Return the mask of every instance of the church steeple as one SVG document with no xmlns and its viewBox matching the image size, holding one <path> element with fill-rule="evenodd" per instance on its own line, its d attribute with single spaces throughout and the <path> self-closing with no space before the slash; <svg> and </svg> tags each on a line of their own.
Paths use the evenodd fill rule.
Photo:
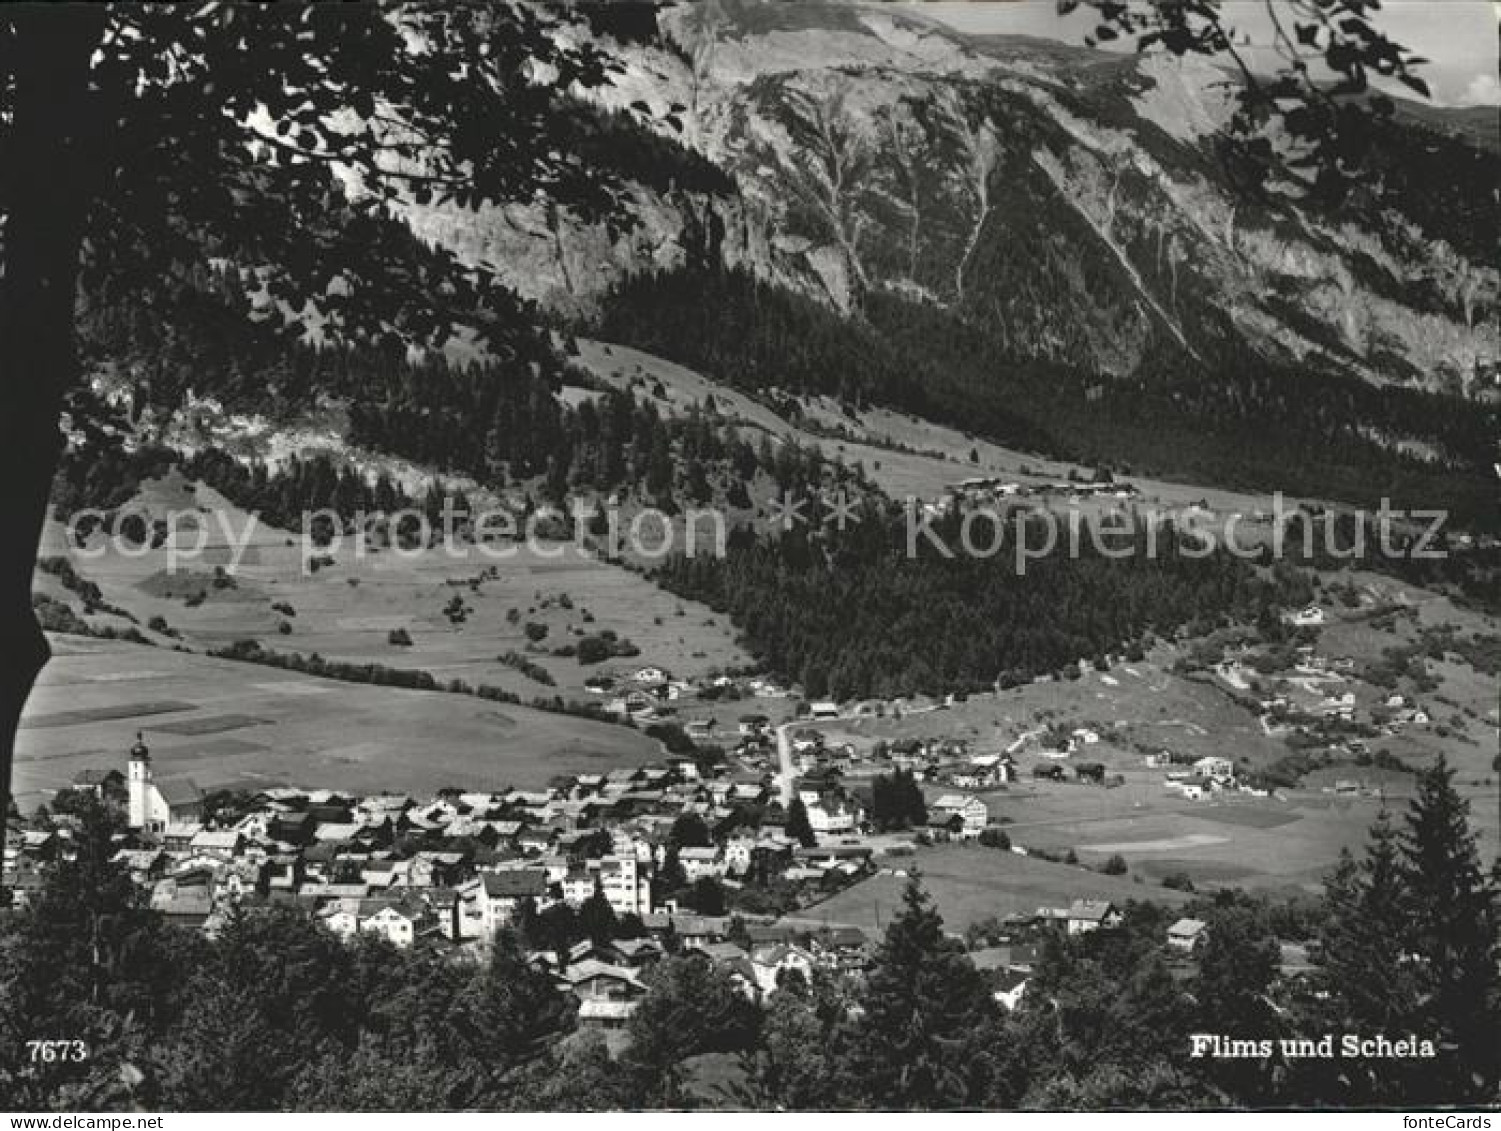
<svg viewBox="0 0 1501 1131">
<path fill-rule="evenodd" d="M 142 734 L 138 731 L 134 745 L 130 748 L 127 777 L 128 799 L 128 824 L 133 829 L 143 829 L 149 823 L 149 804 L 153 774 L 151 766 L 149 749 L 144 742 Z"/>
</svg>

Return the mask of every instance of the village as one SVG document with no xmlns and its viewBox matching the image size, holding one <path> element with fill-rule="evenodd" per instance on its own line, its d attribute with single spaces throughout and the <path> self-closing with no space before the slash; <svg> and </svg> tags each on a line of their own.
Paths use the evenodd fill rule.
<svg viewBox="0 0 1501 1131">
<path fill-rule="evenodd" d="M 41 897 L 49 866 L 71 854 L 79 823 L 69 801 L 90 795 L 119 810 L 124 826 L 113 857 L 166 921 L 213 936 L 239 908 L 276 903 L 300 908 L 340 938 L 372 934 L 399 948 L 427 947 L 454 957 L 482 957 L 500 930 L 511 928 L 556 939 L 556 946 L 532 949 L 528 957 L 579 1000 L 581 1024 L 619 1030 L 647 991 L 644 970 L 668 954 L 696 950 L 717 963 L 752 1000 L 770 994 L 791 970 L 807 978 L 817 967 L 857 976 L 870 962 L 875 941 L 866 930 L 818 917 L 817 901 L 879 871 L 900 876 L 915 865 L 915 846 L 975 841 L 1026 855 L 992 824 L 985 802 L 960 788 L 938 795 L 912 827 L 883 832 L 874 825 L 870 792 L 839 783 L 847 752 L 825 750 L 815 730 L 795 728 L 790 741 L 799 770 L 784 806 L 779 776 L 672 755 L 658 765 L 567 776 L 543 791 L 443 792 L 431 798 L 276 787 L 252 793 L 205 792 L 188 778 L 156 776 L 149 747 L 138 735 L 124 765 L 87 771 L 46 810 L 7 828 L 2 882 L 17 909 Z M 1109 899 L 1078 899 L 1007 918 L 1004 939 L 975 939 L 974 957 L 1006 1009 L 1017 1006 L 1046 931 L 1076 934 L 1117 926 L 1122 910 Z M 892 755 L 892 781 L 908 781 L 909 798 L 921 776 L 955 787 L 980 787 L 1015 778 L 1017 762 L 1008 754 L 952 758 L 962 751 L 935 746 Z M 736 763 L 769 749 L 772 730 L 766 717 L 752 714 L 739 721 L 743 739 Z M 1182 918 L 1170 928 L 1163 946 L 1186 957 L 1202 939 L 1203 922 Z M 1226 765 L 1194 767 L 1212 780 L 1234 780 Z"/>
</svg>

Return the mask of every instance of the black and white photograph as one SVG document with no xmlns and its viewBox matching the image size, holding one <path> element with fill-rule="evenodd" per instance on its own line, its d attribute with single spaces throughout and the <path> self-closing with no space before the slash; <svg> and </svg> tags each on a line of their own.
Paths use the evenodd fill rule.
<svg viewBox="0 0 1501 1131">
<path fill-rule="evenodd" d="M 461 0 L 28 2 L 0 4 L 0 793 L 0 1114 L 15 1128 L 175 1129 L 289 1120 L 590 1113 L 621 1123 L 663 1113 L 971 1113 L 1094 1121 L 1111 1112 L 1369 1114 L 1391 1128 L 1490 1128 L 1501 1103 L 1501 5 L 1487 0 Z"/>
</svg>

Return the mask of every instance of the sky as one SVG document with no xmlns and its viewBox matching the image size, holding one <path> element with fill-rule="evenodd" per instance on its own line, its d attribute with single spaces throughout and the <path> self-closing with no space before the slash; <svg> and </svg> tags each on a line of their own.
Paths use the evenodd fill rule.
<svg viewBox="0 0 1501 1131">
<path fill-rule="evenodd" d="M 1386 0 L 1374 18 L 1387 35 L 1430 61 L 1419 72 L 1429 81 L 1435 103 L 1448 106 L 1501 105 L 1501 83 L 1498 79 L 1498 22 L 1501 18 L 1501 3 L 1496 0 Z M 1055 0 L 904 0 L 900 5 L 940 20 L 964 32 L 987 34 L 1020 34 L 1080 43 L 1093 24 L 1086 12 L 1064 18 L 1057 16 Z M 1270 44 L 1270 24 L 1264 0 L 1224 0 L 1227 23 L 1246 33 L 1253 48 Z M 1265 52 L 1269 66 L 1274 59 L 1268 46 Z"/>
</svg>

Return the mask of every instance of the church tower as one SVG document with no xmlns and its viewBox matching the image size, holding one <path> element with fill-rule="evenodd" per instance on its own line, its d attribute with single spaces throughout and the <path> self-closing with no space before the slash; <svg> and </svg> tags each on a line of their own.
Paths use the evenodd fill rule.
<svg viewBox="0 0 1501 1131">
<path fill-rule="evenodd" d="M 133 829 L 142 829 L 148 822 L 148 799 L 152 783 L 152 773 L 149 750 L 142 740 L 142 735 L 138 731 L 135 744 L 130 749 L 128 768 L 128 824 Z"/>
</svg>

